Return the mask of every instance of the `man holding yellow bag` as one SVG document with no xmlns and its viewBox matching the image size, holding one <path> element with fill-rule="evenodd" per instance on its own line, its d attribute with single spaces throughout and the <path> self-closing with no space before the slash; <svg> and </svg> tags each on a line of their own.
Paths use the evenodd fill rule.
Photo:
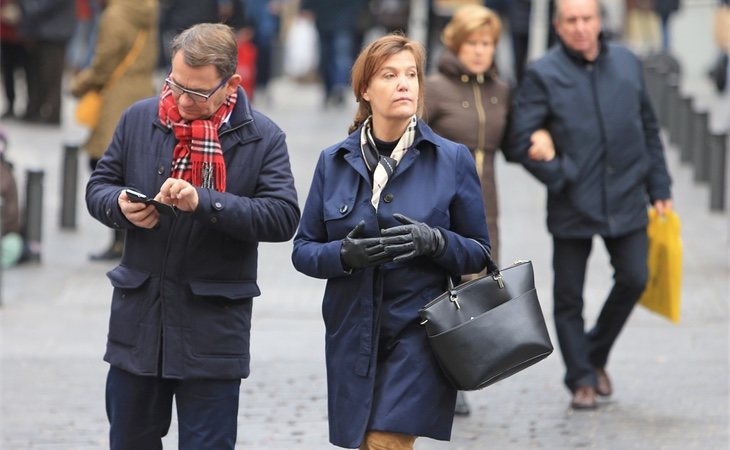
<svg viewBox="0 0 730 450">
<path fill-rule="evenodd" d="M 643 81 L 641 65 L 636 56 L 621 45 L 602 39 L 599 0 L 557 0 L 554 25 L 561 42 L 528 67 L 515 99 L 506 155 L 509 160 L 520 162 L 547 187 L 548 229 L 553 236 L 554 316 L 558 339 L 566 370 L 564 381 L 572 396 L 571 407 L 575 409 L 593 409 L 597 407 L 597 396 L 609 396 L 614 392 L 606 370 L 610 351 L 644 289 L 648 278 L 647 259 L 647 208 L 651 202 L 660 216 L 671 210 L 671 179 L 667 170 L 657 124 Z M 594 236 L 600 236 L 608 251 L 614 271 L 614 283 L 592 328 L 586 332 L 583 315 L 585 274 Z M 531 134 L 545 127 L 553 138 L 554 146 L 531 140 Z"/>
</svg>

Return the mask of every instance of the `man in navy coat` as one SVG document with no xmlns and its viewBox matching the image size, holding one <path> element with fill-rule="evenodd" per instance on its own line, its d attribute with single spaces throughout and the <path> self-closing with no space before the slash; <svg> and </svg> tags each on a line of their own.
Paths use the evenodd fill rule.
<svg viewBox="0 0 730 450">
<path fill-rule="evenodd" d="M 258 242 L 286 241 L 293 236 L 299 221 L 299 211 L 284 133 L 271 120 L 251 108 L 236 73 L 236 40 L 231 28 L 220 24 L 200 24 L 183 31 L 172 43 L 172 67 L 160 96 L 136 103 L 121 118 L 111 144 L 91 176 L 86 191 L 87 206 L 94 218 L 111 227 L 124 229 L 128 232 L 120 265 L 107 274 L 114 288 L 105 361 L 110 363 L 106 394 L 111 448 L 130 450 L 162 448 L 161 440 L 170 426 L 173 396 L 177 406 L 180 449 L 231 449 L 235 447 L 240 379 L 249 376 L 249 339 L 253 298 L 260 294 L 256 281 Z M 129 188 L 160 203 L 136 201 Z"/>
<path fill-rule="evenodd" d="M 660 215 L 672 207 L 669 176 L 654 114 L 643 82 L 641 65 L 635 56 L 623 47 L 602 40 L 598 0 L 561 0 L 556 2 L 554 25 L 561 44 L 551 48 L 545 56 L 528 67 L 522 84 L 515 98 L 506 154 L 509 160 L 520 162 L 547 187 L 548 229 L 553 236 L 554 316 L 560 346 L 566 367 L 565 384 L 573 394 L 571 406 L 577 409 L 591 409 L 597 406 L 596 396 L 611 396 L 612 387 L 605 369 L 610 351 L 647 282 L 647 207 L 651 202 Z M 585 271 L 594 235 L 602 236 L 614 269 L 614 285 L 593 328 L 586 333 L 582 314 Z M 530 134 L 542 127 L 548 128 L 554 141 L 554 147 L 530 141 Z"/>
</svg>

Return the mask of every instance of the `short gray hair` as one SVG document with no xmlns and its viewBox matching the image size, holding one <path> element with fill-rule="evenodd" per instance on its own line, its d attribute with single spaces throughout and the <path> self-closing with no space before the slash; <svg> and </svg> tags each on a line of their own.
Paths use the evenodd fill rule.
<svg viewBox="0 0 730 450">
<path fill-rule="evenodd" d="M 192 67 L 200 67 L 208 65 L 214 65 L 219 75 L 223 78 L 229 77 L 236 73 L 238 55 L 236 38 L 232 28 L 224 24 L 202 23 L 193 26 L 185 30 L 175 37 L 171 44 L 171 54 L 173 59 L 178 51 L 182 51 L 185 63 Z"/>
</svg>

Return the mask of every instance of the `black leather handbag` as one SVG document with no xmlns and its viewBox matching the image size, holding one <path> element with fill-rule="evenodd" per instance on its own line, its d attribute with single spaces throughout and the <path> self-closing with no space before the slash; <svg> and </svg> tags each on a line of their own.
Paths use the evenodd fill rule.
<svg viewBox="0 0 730 450">
<path fill-rule="evenodd" d="M 553 350 L 534 284 L 534 275 L 531 261 L 520 261 L 500 271 L 490 258 L 487 266 L 488 274 L 454 287 L 450 277 L 448 290 L 424 306 L 419 312 L 433 352 L 443 371 L 454 387 L 460 390 L 474 390 L 481 389 L 518 372 L 546 358 Z"/>
</svg>

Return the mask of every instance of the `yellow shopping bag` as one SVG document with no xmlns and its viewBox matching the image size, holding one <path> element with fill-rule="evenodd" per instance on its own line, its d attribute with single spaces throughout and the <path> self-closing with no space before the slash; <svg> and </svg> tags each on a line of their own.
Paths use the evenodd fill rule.
<svg viewBox="0 0 730 450">
<path fill-rule="evenodd" d="M 680 318 L 682 261 L 682 245 L 680 233 L 680 219 L 674 211 L 669 211 L 662 216 L 658 216 L 654 208 L 650 208 L 647 232 L 649 240 L 648 259 L 649 280 L 647 286 L 638 303 L 656 313 L 666 317 L 674 323 L 678 323 Z"/>
</svg>

